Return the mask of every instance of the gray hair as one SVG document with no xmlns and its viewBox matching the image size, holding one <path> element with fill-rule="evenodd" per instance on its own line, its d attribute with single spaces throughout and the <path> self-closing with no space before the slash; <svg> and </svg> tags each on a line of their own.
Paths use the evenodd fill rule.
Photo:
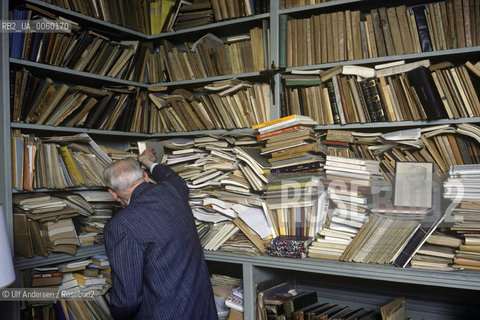
<svg viewBox="0 0 480 320">
<path fill-rule="evenodd" d="M 108 187 L 118 193 L 127 190 L 144 177 L 144 172 L 139 163 L 136 159 L 132 158 L 126 158 L 112 163 L 105 168 L 103 172 L 103 175 Z"/>
</svg>

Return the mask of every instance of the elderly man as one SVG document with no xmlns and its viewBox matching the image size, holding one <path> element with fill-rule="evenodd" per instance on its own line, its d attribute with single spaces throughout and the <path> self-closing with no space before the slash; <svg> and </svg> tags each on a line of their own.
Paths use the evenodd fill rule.
<svg viewBox="0 0 480 320">
<path fill-rule="evenodd" d="M 104 177 L 109 187 L 109 191 L 124 208 L 107 223 L 104 230 L 106 250 L 112 270 L 112 284 L 111 309 L 114 319 L 218 319 L 208 272 L 189 203 L 189 191 L 184 181 L 173 171 L 167 167 L 157 163 L 153 149 L 146 149 L 136 160 L 131 158 L 114 162 L 104 170 Z M 142 170 L 140 163 L 148 168 L 157 184 L 149 183 L 147 174 Z"/>
</svg>

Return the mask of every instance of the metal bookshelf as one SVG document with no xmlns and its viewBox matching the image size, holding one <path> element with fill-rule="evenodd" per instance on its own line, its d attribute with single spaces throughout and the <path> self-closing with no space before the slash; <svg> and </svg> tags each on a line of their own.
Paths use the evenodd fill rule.
<svg viewBox="0 0 480 320">
<path fill-rule="evenodd" d="M 92 245 L 90 246 L 80 246 L 74 256 L 68 254 L 62 253 L 51 253 L 46 257 L 36 256 L 32 258 L 16 257 L 15 256 L 14 263 L 17 270 L 22 270 L 31 268 L 40 267 L 46 265 L 53 265 L 67 262 L 77 260 L 85 259 L 97 254 L 105 254 L 105 247 L 102 245 Z"/>
<path fill-rule="evenodd" d="M 284 9 L 279 10 L 279 14 L 301 13 L 308 12 L 315 10 L 347 5 L 352 4 L 364 3 L 367 1 L 363 0 L 333 0 L 335 1 L 330 1 L 316 4 L 296 7 Z"/>
<path fill-rule="evenodd" d="M 226 80 L 234 78 L 242 78 L 240 79 L 249 78 L 258 78 L 263 76 L 263 72 L 251 72 L 247 73 L 244 73 L 227 75 L 223 75 L 212 77 L 187 80 L 178 81 L 164 82 L 154 84 L 150 84 L 149 87 L 156 86 L 164 86 L 168 87 L 181 86 L 196 86 L 203 85 L 217 81 Z"/>
<path fill-rule="evenodd" d="M 60 74 L 65 77 L 74 77 L 86 80 L 90 80 L 99 83 L 116 85 L 135 86 L 143 88 L 148 88 L 147 84 L 143 83 L 120 79 L 99 75 L 86 72 L 82 71 L 77 71 L 70 69 L 35 62 L 19 59 L 14 58 L 10 58 L 10 62 L 12 65 L 16 65 L 24 67 L 46 73 L 53 74 Z"/>
<path fill-rule="evenodd" d="M 110 136 L 133 137 L 143 138 L 143 139 L 152 137 L 150 134 L 142 133 L 131 132 L 115 131 L 111 131 L 95 129 L 91 129 L 72 127 L 66 127 L 58 126 L 56 127 L 52 126 L 32 124 L 18 123 L 11 123 L 10 125 L 12 129 L 17 129 L 30 130 L 50 132 L 77 133 L 84 133 L 96 135 Z"/>
<path fill-rule="evenodd" d="M 480 50 L 480 45 L 475 47 L 460 48 L 456 49 L 440 50 L 430 52 L 426 52 L 391 56 L 385 56 L 381 57 L 364 59 L 354 60 L 348 60 L 323 64 L 312 65 L 306 66 L 292 67 L 286 68 L 287 72 L 294 70 L 303 70 L 326 69 L 334 67 L 338 65 L 372 65 L 389 62 L 401 60 L 419 60 L 433 58 L 445 58 L 454 57 L 464 55 L 477 55 Z"/>
<path fill-rule="evenodd" d="M 471 118 L 445 119 L 426 121 L 418 120 L 420 121 L 406 121 L 384 122 L 358 123 L 349 124 L 341 125 L 319 125 L 314 127 L 315 130 L 338 129 L 381 129 L 405 127 L 412 127 L 429 126 L 449 124 L 470 123 L 480 123 L 480 117 L 473 117 Z"/>
</svg>

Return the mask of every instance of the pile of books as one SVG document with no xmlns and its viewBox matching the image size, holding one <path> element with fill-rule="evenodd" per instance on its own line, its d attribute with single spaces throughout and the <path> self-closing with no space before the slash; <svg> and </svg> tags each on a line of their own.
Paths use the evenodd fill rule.
<svg viewBox="0 0 480 320">
<path fill-rule="evenodd" d="M 451 228 L 463 239 L 463 242 L 457 250 L 453 266 L 455 268 L 460 268 L 476 270 L 480 270 L 480 217 L 478 210 L 480 207 L 480 190 L 479 186 L 480 180 L 480 165 L 476 164 L 458 165 L 451 166 L 449 171 L 450 177 L 444 182 L 444 197 L 453 201 L 456 205 L 451 212 L 454 220 L 454 224 Z"/>
<path fill-rule="evenodd" d="M 75 219 L 76 225 L 79 232 L 79 239 L 81 245 L 103 244 L 103 230 L 105 225 L 115 212 L 121 208 L 109 192 L 100 190 L 86 190 L 84 191 L 77 191 L 69 196 L 70 201 L 76 201 L 76 204 L 82 209 L 88 212 L 88 214 L 83 214 Z"/>
<path fill-rule="evenodd" d="M 367 219 L 368 211 L 368 198 L 362 191 L 362 187 L 340 182 L 333 181 L 328 184 L 327 192 L 331 208 L 326 216 L 324 225 L 319 232 L 319 235 L 309 248 L 309 256 L 332 259 L 339 259 L 352 240 L 357 234 Z"/>
<path fill-rule="evenodd" d="M 343 181 L 350 184 L 365 186 L 372 186 L 381 184 L 383 179 L 382 174 L 379 169 L 379 162 L 374 160 L 351 158 L 326 155 L 326 162 L 324 167 L 327 179 L 338 181 Z"/>
<path fill-rule="evenodd" d="M 166 151 L 165 156 L 165 162 L 185 180 L 190 190 L 190 203 L 194 216 L 197 221 L 197 229 L 202 244 L 205 250 L 221 250 L 251 255 L 257 255 L 265 250 L 262 238 L 266 238 L 266 221 L 261 206 L 262 202 L 259 195 L 252 190 L 262 190 L 267 179 L 263 176 L 263 169 L 249 153 L 243 150 L 251 148 L 243 146 L 250 144 L 249 139 L 236 139 L 232 137 L 205 136 L 193 138 L 174 138 L 162 141 Z M 259 222 L 263 223 L 262 228 L 257 227 Z"/>
<path fill-rule="evenodd" d="M 31 308 L 25 310 L 26 314 L 34 314 L 39 312 L 55 314 L 56 317 L 74 317 L 80 319 L 87 319 L 91 318 L 100 319 L 106 319 L 111 318 L 109 306 L 109 296 L 105 294 L 111 286 L 105 283 L 105 278 L 99 273 L 97 268 L 92 268 L 92 259 L 86 259 L 52 266 L 23 270 L 20 273 L 20 278 L 21 286 L 25 288 L 35 287 L 39 287 L 52 289 L 52 295 L 58 292 L 59 296 L 73 296 L 77 294 L 88 292 L 92 299 L 66 299 L 57 301 L 53 300 L 45 301 L 27 301 L 25 305 Z"/>
<path fill-rule="evenodd" d="M 178 30 L 200 26 L 208 24 L 213 22 L 213 12 L 210 2 L 203 2 L 199 3 L 195 3 L 185 4 L 180 7 L 178 15 L 175 20 L 173 27 L 174 30 Z"/>
<path fill-rule="evenodd" d="M 29 258 L 38 255 L 46 257 L 51 252 L 62 252 L 74 255 L 79 245 L 77 234 L 73 223 L 72 218 L 78 215 L 79 211 L 73 207 L 67 206 L 66 202 L 59 198 L 52 197 L 48 194 L 44 193 L 22 193 L 13 195 L 14 210 L 15 248 L 15 252 Z"/>
<path fill-rule="evenodd" d="M 426 243 L 421 246 L 413 257 L 410 263 L 413 268 L 431 269 L 438 270 L 452 270 L 452 266 L 455 258 L 455 251 L 462 245 L 462 239 L 436 231 L 426 239 Z"/>
<path fill-rule="evenodd" d="M 321 172 L 324 158 L 317 154 L 317 138 L 311 128 L 317 123 L 309 117 L 296 115 L 291 115 L 277 120 L 259 124 L 251 127 L 258 130 L 257 140 L 261 146 L 260 155 L 268 159 L 269 167 L 268 184 L 264 193 L 266 201 L 266 212 L 267 218 L 276 236 L 286 235 L 295 236 L 314 236 L 316 228 L 317 204 L 317 192 L 318 176 Z"/>
</svg>

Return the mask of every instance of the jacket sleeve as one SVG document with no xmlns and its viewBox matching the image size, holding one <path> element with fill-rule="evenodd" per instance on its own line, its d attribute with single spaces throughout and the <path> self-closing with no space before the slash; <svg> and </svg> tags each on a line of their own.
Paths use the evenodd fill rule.
<svg viewBox="0 0 480 320">
<path fill-rule="evenodd" d="M 144 248 L 129 234 L 127 229 L 119 223 L 107 224 L 105 228 L 105 240 L 106 250 L 111 268 L 112 287 L 111 304 L 111 311 L 114 319 L 131 319 L 138 310 L 142 302 L 143 257 L 144 255 Z"/>
<path fill-rule="evenodd" d="M 157 164 L 153 169 L 151 173 L 154 180 L 158 183 L 168 183 L 172 185 L 183 196 L 188 199 L 189 195 L 189 189 L 187 186 L 185 181 L 175 172 L 167 166 L 161 164 Z"/>
</svg>

